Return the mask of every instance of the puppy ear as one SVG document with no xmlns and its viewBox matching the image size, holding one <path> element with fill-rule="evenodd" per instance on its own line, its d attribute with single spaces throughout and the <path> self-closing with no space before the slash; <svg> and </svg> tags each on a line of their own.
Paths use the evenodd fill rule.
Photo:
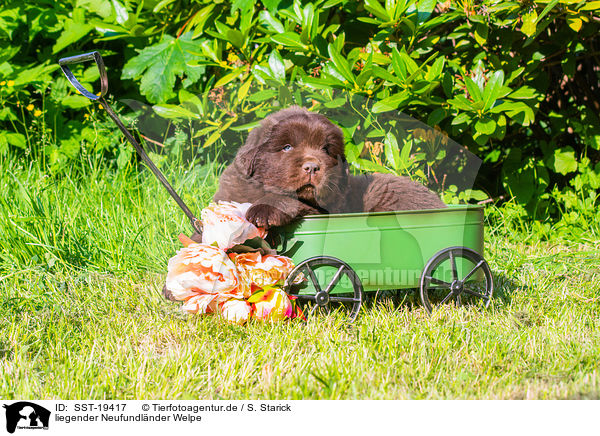
<svg viewBox="0 0 600 436">
<path fill-rule="evenodd" d="M 349 165 L 345 156 L 346 155 L 338 155 L 338 163 L 341 167 L 341 173 L 346 176 L 349 176 Z"/>
<path fill-rule="evenodd" d="M 264 127 L 257 127 L 251 131 L 244 145 L 241 147 L 236 155 L 235 162 L 239 170 L 247 177 L 251 177 L 255 172 L 258 154 L 260 149 L 260 146 L 264 141 L 263 133 Z"/>
</svg>

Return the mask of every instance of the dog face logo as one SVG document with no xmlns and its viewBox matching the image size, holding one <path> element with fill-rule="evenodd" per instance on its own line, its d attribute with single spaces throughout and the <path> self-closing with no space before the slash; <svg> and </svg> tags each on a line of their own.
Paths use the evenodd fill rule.
<svg viewBox="0 0 600 436">
<path fill-rule="evenodd" d="M 14 433 L 16 428 L 23 429 L 48 429 L 49 421 L 51 412 L 43 407 L 31 402 L 20 401 L 9 405 L 2 405 L 6 410 L 6 428 L 9 433 Z"/>
</svg>

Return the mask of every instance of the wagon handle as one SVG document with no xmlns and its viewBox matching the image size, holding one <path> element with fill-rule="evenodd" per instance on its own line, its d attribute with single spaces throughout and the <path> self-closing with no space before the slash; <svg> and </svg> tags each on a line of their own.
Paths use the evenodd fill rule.
<svg viewBox="0 0 600 436">
<path fill-rule="evenodd" d="M 104 96 L 108 90 L 108 83 L 107 76 L 103 60 L 99 52 L 97 51 L 87 53 L 59 59 L 59 64 L 63 72 L 70 83 L 83 95 L 89 99 L 94 101 Z M 100 75 L 100 80 L 101 86 L 100 95 L 96 95 L 86 90 L 75 77 L 67 65 L 84 62 L 90 60 L 94 60 L 98 68 Z"/>
<path fill-rule="evenodd" d="M 93 101 L 98 100 L 101 105 L 117 125 L 126 138 L 133 146 L 140 157 L 146 164 L 166 189 L 190 221 L 191 225 L 196 232 L 202 234 L 202 223 L 195 216 L 169 183 L 161 172 L 147 155 L 143 147 L 134 137 L 124 125 L 103 97 L 108 91 L 108 82 L 103 60 L 98 50 L 88 53 L 59 59 L 59 64 L 66 77 L 73 86 L 84 96 Z M 86 90 L 74 76 L 70 69 L 67 65 L 82 62 L 89 61 L 94 60 L 98 68 L 100 74 L 101 88 L 99 95 L 94 94 Z"/>
</svg>

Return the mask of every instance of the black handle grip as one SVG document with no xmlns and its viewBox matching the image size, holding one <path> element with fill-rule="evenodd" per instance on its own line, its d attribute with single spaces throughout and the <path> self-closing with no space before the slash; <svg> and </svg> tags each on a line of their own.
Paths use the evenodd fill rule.
<svg viewBox="0 0 600 436">
<path fill-rule="evenodd" d="M 97 100 L 106 94 L 108 89 L 108 82 L 105 68 L 103 60 L 98 50 L 88 53 L 59 59 L 59 64 L 63 72 L 71 84 L 84 96 L 91 100 Z M 77 63 L 84 62 L 90 60 L 94 60 L 98 68 L 100 75 L 101 88 L 99 96 L 87 91 L 74 76 L 70 69 L 67 65 Z"/>
</svg>

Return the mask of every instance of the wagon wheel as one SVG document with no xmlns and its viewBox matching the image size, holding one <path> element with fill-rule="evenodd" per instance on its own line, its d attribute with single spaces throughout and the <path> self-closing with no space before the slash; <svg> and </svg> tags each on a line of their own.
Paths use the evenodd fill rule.
<svg viewBox="0 0 600 436">
<path fill-rule="evenodd" d="M 353 269 L 346 263 L 334 257 L 326 256 L 317 256 L 305 260 L 296 266 L 288 276 L 285 283 L 285 290 L 288 294 L 296 296 L 299 302 L 303 303 L 306 308 L 305 315 L 311 315 L 317 310 L 323 309 L 328 310 L 332 303 L 338 303 L 351 306 L 349 321 L 353 322 L 358 314 L 362 301 L 363 286 L 360 280 Z M 330 293 L 345 276 L 352 286 L 351 296 L 332 294 Z M 315 292 L 311 294 L 303 294 L 299 292 L 302 284 L 295 284 L 301 273 L 307 282 L 311 284 Z M 329 267 L 330 272 L 335 271 L 332 276 L 324 277 L 320 272 L 327 272 L 321 268 L 319 272 L 319 267 Z"/>
<path fill-rule="evenodd" d="M 477 252 L 466 247 L 449 247 L 438 252 L 427 263 L 421 276 L 420 285 L 421 300 L 427 311 L 431 313 L 434 305 L 441 305 L 454 302 L 458 307 L 462 304 L 474 304 L 483 303 L 486 308 L 490 304 L 493 291 L 493 283 L 491 271 L 485 259 Z M 460 278 L 457 266 L 457 259 L 463 264 L 462 278 Z"/>
</svg>

